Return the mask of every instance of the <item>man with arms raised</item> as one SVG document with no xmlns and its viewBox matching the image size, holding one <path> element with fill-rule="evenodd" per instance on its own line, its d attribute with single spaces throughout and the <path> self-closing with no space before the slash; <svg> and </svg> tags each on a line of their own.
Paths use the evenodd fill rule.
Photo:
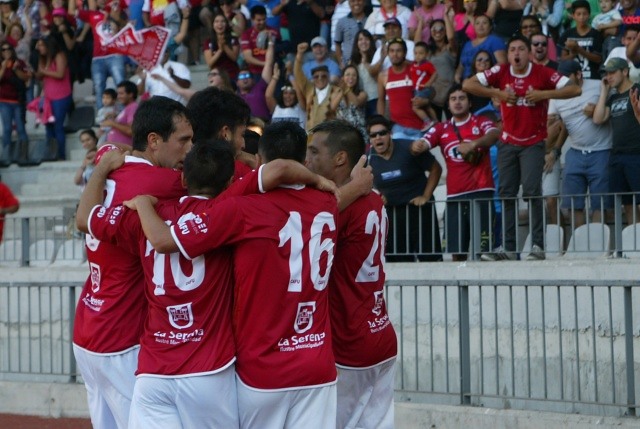
<svg viewBox="0 0 640 429">
<path fill-rule="evenodd" d="M 373 192 L 360 198 L 339 213 L 338 220 L 338 239 L 334 262 L 329 280 L 331 321 L 333 338 L 333 349 L 339 374 L 337 388 L 338 401 L 337 414 L 337 427 L 393 428 L 394 420 L 393 405 L 395 366 L 397 350 L 397 339 L 387 313 L 383 292 L 385 278 L 384 263 L 384 252 L 388 226 L 387 214 L 380 196 Z M 307 149 L 307 165 L 310 169 L 341 186 L 351 182 L 350 172 L 364 152 L 365 143 L 359 130 L 345 121 L 334 120 L 322 123 L 312 129 L 312 138 Z"/>
<path fill-rule="evenodd" d="M 126 428 L 135 380 L 140 338 L 146 313 L 146 304 L 144 300 L 143 276 L 138 257 L 111 244 L 98 241 L 87 235 L 87 255 L 91 273 L 85 284 L 76 309 L 73 338 L 75 359 L 87 389 L 90 414 L 94 428 Z M 133 155 L 126 157 L 124 166 L 113 172 L 107 180 L 105 206 L 117 205 L 142 193 L 169 198 L 182 196 L 185 191 L 181 183 L 180 172 L 184 158 L 192 144 L 192 129 L 185 107 L 179 103 L 164 97 L 154 97 L 140 104 L 132 123 Z M 86 231 L 86 220 L 78 217 L 78 228 Z"/>
</svg>

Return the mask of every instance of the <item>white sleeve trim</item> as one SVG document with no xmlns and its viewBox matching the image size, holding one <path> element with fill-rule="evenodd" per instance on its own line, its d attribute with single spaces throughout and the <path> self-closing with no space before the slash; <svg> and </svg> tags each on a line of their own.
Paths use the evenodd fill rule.
<svg viewBox="0 0 640 429">
<path fill-rule="evenodd" d="M 556 85 L 556 89 L 560 89 L 566 86 L 569 82 L 570 81 L 568 77 L 564 76 L 562 76 Z"/>
<path fill-rule="evenodd" d="M 489 86 L 488 79 L 487 81 L 486 76 L 483 71 L 479 73 L 477 73 L 476 76 L 480 84 L 484 86 Z"/>
<path fill-rule="evenodd" d="M 258 172 L 258 182 L 259 192 L 261 193 L 265 193 L 266 191 L 264 190 L 263 179 L 262 177 L 264 164 L 262 165 L 260 165 Z"/>
<path fill-rule="evenodd" d="M 92 230 L 91 229 L 91 221 L 93 217 L 95 211 L 98 210 L 104 206 L 101 205 L 97 205 L 92 208 L 88 217 L 88 221 L 87 224 L 89 233 L 94 239 L 95 237 Z"/>
<path fill-rule="evenodd" d="M 170 230 L 171 236 L 172 236 L 174 241 L 178 247 L 180 252 L 186 259 L 191 260 L 193 259 L 186 251 L 179 240 L 175 232 L 175 225 L 171 225 L 173 226 L 170 226 Z"/>
</svg>

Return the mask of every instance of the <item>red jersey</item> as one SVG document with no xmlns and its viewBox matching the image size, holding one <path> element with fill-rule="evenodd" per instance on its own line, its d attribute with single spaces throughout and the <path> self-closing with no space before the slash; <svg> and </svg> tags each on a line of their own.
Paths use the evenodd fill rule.
<svg viewBox="0 0 640 429">
<path fill-rule="evenodd" d="M 401 73 L 395 73 L 392 67 L 387 70 L 388 76 L 385 87 L 389 105 L 389 109 L 391 120 L 401 126 L 420 130 L 423 126 L 423 122 L 417 114 L 413 111 L 411 100 L 414 96 L 415 83 L 411 78 L 410 65 L 406 65 Z"/>
<path fill-rule="evenodd" d="M 358 368 L 370 367 L 386 361 L 397 355 L 397 341 L 395 332 L 388 316 L 384 297 L 385 263 L 384 253 L 388 226 L 388 217 L 380 196 L 373 192 L 358 199 L 339 214 L 338 240 L 334 262 L 329 281 L 329 288 L 333 349 L 337 365 Z"/>
<path fill-rule="evenodd" d="M 76 309 L 73 342 L 84 349 L 96 353 L 120 353 L 138 345 L 147 309 L 144 297 L 144 280 L 138 256 L 106 242 L 100 242 L 87 234 L 86 241 L 90 275 L 85 284 Z M 154 166 L 147 161 L 140 158 L 127 156 L 124 165 L 110 174 L 106 188 L 105 207 L 115 206 L 140 194 L 148 194 L 165 198 L 176 198 L 185 194 L 186 190 L 182 187 L 180 171 Z"/>
<path fill-rule="evenodd" d="M 221 248 L 202 255 L 190 261 L 179 253 L 167 254 L 157 254 L 146 239 L 137 213 L 120 206 L 108 208 L 96 205 L 89 218 L 89 227 L 92 235 L 102 241 L 112 243 L 140 256 L 145 278 L 145 293 L 148 305 L 148 313 L 140 341 L 141 347 L 139 354 L 137 375 L 151 374 L 166 376 L 174 376 L 216 373 L 229 366 L 235 359 L 235 348 L 232 329 L 232 297 L 233 287 L 232 252 L 226 248 Z M 210 202 L 198 197 L 184 197 L 177 201 L 161 203 L 157 206 L 157 212 L 167 223 L 174 224 L 180 219 L 190 219 Z"/>
<path fill-rule="evenodd" d="M 458 150 L 461 140 L 468 142 L 482 137 L 496 128 L 492 121 L 481 116 L 470 114 L 463 123 L 455 123 L 453 117 L 450 121 L 438 123 L 427 131 L 423 138 L 431 149 L 440 145 L 447 167 L 447 196 L 453 197 L 469 193 L 495 189 L 490 161 L 489 148 L 480 148 L 476 149 L 483 154 L 479 163 L 475 165 L 465 161 Z"/>
<path fill-rule="evenodd" d="M 503 128 L 500 140 L 506 143 L 522 146 L 529 146 L 537 143 L 545 139 L 547 135 L 547 120 L 548 100 L 537 103 L 529 103 L 525 98 L 526 92 L 532 89 L 539 90 L 549 90 L 562 88 L 569 82 L 568 78 L 547 67 L 536 64 L 530 62 L 526 72 L 522 75 L 514 75 L 509 64 L 496 65 L 490 69 L 476 75 L 480 83 L 485 86 L 489 86 L 504 90 L 509 87 L 514 91 L 518 100 L 514 106 L 501 101 L 501 113 L 503 124 Z"/>
<path fill-rule="evenodd" d="M 6 208 L 14 206 L 20 203 L 11 191 L 9 187 L 4 184 L 5 183 L 0 182 L 0 208 Z M 2 242 L 4 227 L 5 217 L 4 215 L 0 215 L 0 243 Z"/>
<path fill-rule="evenodd" d="M 242 34 L 240 40 L 240 46 L 242 51 L 247 50 L 251 50 L 253 57 L 261 61 L 264 61 L 266 57 L 266 49 L 259 48 L 256 43 L 258 36 L 261 31 L 256 29 L 254 26 L 245 30 Z M 251 64 L 247 64 L 251 73 L 256 74 L 260 74 L 263 67 Z M 279 30 L 266 26 L 265 29 L 269 31 L 272 37 L 274 37 L 279 40 L 280 38 L 280 34 Z"/>
<path fill-rule="evenodd" d="M 432 63 L 428 61 L 424 61 L 423 63 L 419 64 L 414 62 L 410 67 L 410 71 L 411 77 L 414 83 L 414 90 L 421 90 L 425 88 L 426 84 L 436 72 L 436 70 Z"/>
<path fill-rule="evenodd" d="M 255 389 L 284 390 L 333 384 L 337 376 L 331 343 L 327 287 L 337 233 L 336 222 L 337 205 L 334 196 L 306 187 L 297 186 L 277 189 L 266 194 L 228 199 L 170 228 L 175 240 L 184 255 L 191 258 L 223 244 L 235 244 L 234 269 L 236 284 L 234 295 L 234 331 L 236 336 L 237 354 L 236 370 L 243 383 Z"/>
<path fill-rule="evenodd" d="M 115 35 L 119 30 L 114 22 L 108 19 L 107 12 L 86 10 L 80 10 L 76 13 L 78 18 L 90 26 L 93 34 L 93 58 L 106 57 L 104 56 L 115 55 L 109 52 L 103 45 Z"/>
<path fill-rule="evenodd" d="M 233 180 L 236 181 L 252 171 L 251 167 L 248 166 L 240 161 L 236 160 L 235 159 L 234 166 L 234 173 Z"/>
</svg>

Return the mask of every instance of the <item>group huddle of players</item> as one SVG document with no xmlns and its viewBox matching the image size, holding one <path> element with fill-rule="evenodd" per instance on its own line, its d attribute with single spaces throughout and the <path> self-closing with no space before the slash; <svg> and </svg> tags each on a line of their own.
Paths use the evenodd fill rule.
<svg viewBox="0 0 640 429">
<path fill-rule="evenodd" d="M 294 122 L 278 122 L 268 126 L 259 141 L 258 166 L 238 179 L 236 129 L 232 123 L 220 127 L 211 135 L 198 134 L 198 122 L 237 102 L 236 95 L 211 88 L 204 91 L 220 105 L 199 113 L 161 96 L 142 102 L 133 121 L 133 152 L 128 156 L 116 150 L 103 153 L 83 194 L 77 212 L 78 227 L 86 232 L 90 274 L 78 303 L 74 328 L 74 353 L 87 390 L 92 423 L 95 428 L 366 428 L 393 428 L 393 395 L 397 342 L 384 302 L 384 248 L 389 222 L 380 196 L 371 190 L 371 171 L 363 166 L 365 144 L 361 132 L 344 121 L 327 121 L 315 127 L 309 135 Z"/>
</svg>

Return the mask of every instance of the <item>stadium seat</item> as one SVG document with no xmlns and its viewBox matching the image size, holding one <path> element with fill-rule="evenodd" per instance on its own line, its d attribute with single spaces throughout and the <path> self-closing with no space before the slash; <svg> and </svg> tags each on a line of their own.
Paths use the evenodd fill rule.
<svg viewBox="0 0 640 429">
<path fill-rule="evenodd" d="M 579 259 L 582 258 L 596 258 L 609 255 L 610 249 L 610 230 L 608 225 L 600 223 L 589 223 L 579 227 L 574 231 L 569 243 L 565 256 L 567 258 Z"/>
<path fill-rule="evenodd" d="M 622 230 L 622 256 L 626 258 L 640 258 L 640 224 L 636 223 L 637 224 L 629 225 Z"/>
<path fill-rule="evenodd" d="M 95 118 L 95 111 L 93 106 L 77 106 L 68 116 L 64 128 L 66 133 L 73 133 L 78 131 L 82 129 L 90 128 L 94 126 Z"/>
</svg>

